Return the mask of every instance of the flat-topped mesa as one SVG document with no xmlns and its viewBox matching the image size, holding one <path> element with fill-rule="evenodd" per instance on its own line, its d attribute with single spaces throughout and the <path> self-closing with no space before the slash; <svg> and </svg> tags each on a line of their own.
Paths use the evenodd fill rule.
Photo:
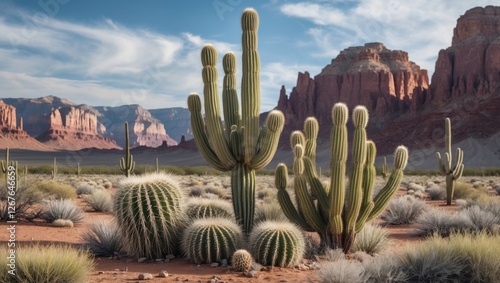
<svg viewBox="0 0 500 283">
<path fill-rule="evenodd" d="M 467 99 L 483 97 L 500 92 L 500 7 L 489 6 L 485 7 L 477 7 L 469 10 L 457 20 L 457 24 L 454 30 L 452 44 L 449 48 L 440 51 L 436 63 L 435 72 L 432 78 L 430 97 L 426 102 L 434 107 L 440 107 L 453 101 L 459 102 Z"/>
<path fill-rule="evenodd" d="M 410 111 L 415 112 L 422 107 L 429 85 L 429 81 L 427 71 L 422 69 L 413 62 L 409 61 L 408 53 L 400 50 L 389 50 L 381 43 L 374 42 L 359 46 L 346 48 L 324 68 L 321 72 L 312 79 L 307 72 L 298 74 L 297 84 L 293 89 L 288 99 L 283 87 L 280 92 L 280 97 L 277 109 L 283 111 L 286 116 L 286 124 L 290 125 L 299 130 L 305 118 L 312 115 L 316 116 L 320 124 L 329 124 L 331 108 L 337 102 L 344 102 L 351 108 L 357 105 L 365 105 L 375 119 L 380 118 L 384 119 L 390 116 L 397 115 Z"/>
</svg>

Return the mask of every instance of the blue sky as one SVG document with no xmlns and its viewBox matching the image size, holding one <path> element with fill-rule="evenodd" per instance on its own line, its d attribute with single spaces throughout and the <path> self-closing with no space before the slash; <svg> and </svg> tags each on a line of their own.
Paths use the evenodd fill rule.
<svg viewBox="0 0 500 283">
<path fill-rule="evenodd" d="M 186 97 L 191 92 L 202 93 L 201 68 L 199 53 L 204 44 L 213 43 L 220 53 L 220 59 L 227 51 L 235 51 L 239 59 L 241 34 L 240 14 L 247 7 L 254 7 L 260 14 L 259 45 L 261 64 L 262 112 L 276 107 L 281 85 L 285 85 L 288 93 L 295 84 L 298 72 L 309 71 L 313 77 L 342 50 L 348 47 L 374 41 L 383 42 L 388 49 L 408 51 L 410 59 L 432 74 L 438 50 L 450 46 L 456 19 L 471 7 L 498 4 L 498 0 L 438 0 L 400 0 L 318 0 L 314 1 L 204 0 L 165 1 L 157 0 L 136 1 L 114 0 L 51 0 L 27 1 L 0 0 L 0 97 L 24 97 L 31 98 L 54 95 L 95 106 L 108 105 L 139 104 L 149 109 L 169 107 L 186 107 Z"/>
</svg>

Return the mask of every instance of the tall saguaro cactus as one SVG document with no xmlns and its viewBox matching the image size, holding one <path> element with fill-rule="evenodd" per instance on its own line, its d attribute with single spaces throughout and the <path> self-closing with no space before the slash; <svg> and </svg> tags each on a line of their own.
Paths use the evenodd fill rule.
<svg viewBox="0 0 500 283">
<path fill-rule="evenodd" d="M 452 198 L 454 193 L 455 181 L 459 179 L 462 175 L 464 167 L 463 162 L 463 151 L 459 148 L 457 148 L 456 153 L 456 162 L 454 166 L 452 166 L 452 160 L 451 137 L 452 136 L 451 129 L 451 122 L 449 118 L 445 118 L 445 145 L 446 151 L 444 157 L 444 161 L 439 152 L 436 153 L 438 164 L 439 169 L 442 174 L 446 176 L 446 191 L 447 195 L 446 202 L 447 205 L 451 205 Z"/>
<path fill-rule="evenodd" d="M 331 179 L 329 187 L 324 187 L 315 170 L 315 152 L 318 124 L 316 118 L 309 118 L 305 121 L 304 132 L 294 131 L 291 138 L 294 155 L 294 188 L 297 206 L 293 204 L 286 189 L 287 183 L 287 168 L 285 164 L 279 164 L 276 170 L 275 181 L 278 191 L 278 200 L 286 216 L 296 224 L 307 231 L 316 232 L 320 235 L 323 247 L 327 247 L 335 249 L 342 248 L 347 254 L 354 242 L 357 233 L 363 229 L 365 223 L 377 216 L 382 212 L 399 186 L 407 163 L 408 152 L 405 146 L 399 146 L 395 151 L 394 169 L 386 184 L 373 199 L 373 188 L 376 175 L 375 163 L 376 149 L 375 144 L 366 137 L 366 128 L 368 120 L 368 113 L 365 107 L 361 106 L 356 107 L 353 114 L 353 123 L 355 127 L 353 141 L 351 168 L 348 185 L 346 188 L 346 166 L 348 154 L 348 133 L 346 124 L 348 119 L 348 107 L 342 103 L 338 103 L 333 107 L 332 114 L 333 124 L 331 134 Z"/>
<path fill-rule="evenodd" d="M 125 157 L 120 158 L 120 169 L 125 173 L 126 177 L 129 177 L 132 172 L 134 171 L 135 167 L 135 162 L 133 159 L 133 157 L 130 152 L 129 137 L 129 133 L 128 122 L 125 122 Z"/>
<path fill-rule="evenodd" d="M 268 115 L 264 127 L 259 130 L 260 101 L 260 61 L 257 49 L 257 33 L 259 21 L 257 12 L 253 9 L 247 9 L 242 13 L 241 23 L 243 32 L 242 41 L 243 60 L 241 94 L 241 117 L 236 86 L 236 56 L 230 52 L 225 55 L 222 62 L 225 74 L 222 94 L 224 127 L 222 122 L 217 83 L 218 73 L 216 68 L 217 58 L 217 51 L 212 45 L 206 45 L 201 52 L 201 59 L 203 67 L 202 74 L 204 85 L 204 107 L 206 118 L 201 114 L 201 102 L 199 96 L 195 93 L 190 94 L 188 98 L 188 106 L 191 113 L 191 123 L 196 144 L 201 154 L 208 163 L 215 168 L 222 171 L 231 171 L 232 199 L 236 220 L 242 227 L 244 233 L 248 234 L 253 226 L 253 221 L 255 202 L 255 171 L 266 166 L 272 159 L 277 149 L 279 137 L 282 131 L 284 123 L 284 115 L 279 111 L 271 111 Z"/>
</svg>

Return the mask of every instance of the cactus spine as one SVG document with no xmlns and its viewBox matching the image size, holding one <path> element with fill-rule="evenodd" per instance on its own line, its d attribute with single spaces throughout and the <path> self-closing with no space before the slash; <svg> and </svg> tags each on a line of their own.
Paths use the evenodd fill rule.
<svg viewBox="0 0 500 283">
<path fill-rule="evenodd" d="M 447 205 L 451 205 L 452 198 L 454 193 L 455 181 L 459 179 L 462 175 L 464 167 L 463 162 L 463 151 L 459 148 L 457 148 L 456 153 L 456 162 L 454 166 L 452 166 L 452 156 L 451 135 L 452 137 L 451 128 L 451 122 L 449 118 L 445 118 L 445 145 L 446 151 L 444 157 L 444 161 L 439 152 L 436 153 L 438 164 L 439 169 L 442 174 L 446 176 L 446 191 L 447 195 L 446 202 Z"/>
<path fill-rule="evenodd" d="M 53 161 L 53 168 L 51 172 L 52 179 L 54 180 L 57 174 L 58 170 L 56 158 L 54 158 Z"/>
<path fill-rule="evenodd" d="M 120 169 L 124 172 L 126 177 L 130 177 L 131 172 L 132 174 L 135 168 L 135 162 L 133 159 L 133 157 L 130 152 L 129 137 L 129 133 L 128 122 L 125 122 L 125 157 L 122 157 L 120 161 Z"/>
<path fill-rule="evenodd" d="M 119 187 L 114 200 L 114 211 L 120 231 L 122 232 L 128 251 L 138 257 L 145 257 L 149 259 L 163 258 L 166 255 L 175 253 L 179 230 L 182 226 L 184 222 L 184 213 L 181 206 L 183 198 L 179 187 L 177 183 L 171 176 L 164 174 L 148 174 L 150 175 L 134 176 L 125 178 L 120 182 Z"/>
<path fill-rule="evenodd" d="M 258 14 L 254 9 L 247 9 L 243 12 L 241 23 L 243 32 L 242 39 L 243 60 L 241 94 L 241 118 L 236 87 L 236 59 L 234 53 L 227 53 L 222 61 L 225 74 L 223 82 L 223 89 L 222 96 L 225 127 L 223 127 L 220 109 L 217 82 L 217 51 L 212 45 L 206 45 L 201 52 L 201 59 L 203 67 L 202 74 L 204 84 L 205 120 L 201 112 L 201 101 L 197 94 L 193 93 L 188 96 L 188 106 L 191 113 L 191 123 L 196 144 L 203 157 L 211 166 L 221 171 L 232 171 L 231 178 L 233 207 L 237 223 L 242 227 L 244 233 L 248 234 L 252 230 L 255 205 L 255 171 L 266 166 L 272 159 L 277 149 L 279 137 L 284 126 L 284 115 L 279 111 L 271 111 L 268 116 L 264 127 L 259 131 L 260 100 L 260 62 L 257 46 Z"/>
<path fill-rule="evenodd" d="M 223 218 L 203 218 L 194 221 L 192 224 L 187 227 L 183 234 L 182 245 L 182 249 L 187 259 L 196 264 L 209 263 L 221 261 L 223 259 L 230 259 L 236 249 L 236 247 L 240 240 L 242 235 L 240 227 L 231 220 Z"/>
<path fill-rule="evenodd" d="M 302 150 L 303 147 L 308 148 L 308 144 L 314 144 L 317 137 L 317 131 L 309 130 L 317 128 L 317 121 L 313 118 L 309 118 L 305 121 L 304 134 L 297 132 L 292 133 L 292 145 L 294 153 L 294 162 L 293 169 L 295 177 L 294 185 L 297 207 L 294 206 L 286 190 L 287 182 L 287 167 L 283 164 L 279 164 L 276 170 L 275 181 L 278 192 L 278 200 L 286 216 L 306 231 L 314 231 L 319 233 L 323 247 L 328 247 L 333 249 L 342 248 L 347 254 L 354 242 L 357 233 L 363 229 L 365 223 L 381 213 L 399 186 L 408 157 L 408 152 L 405 146 L 400 146 L 396 149 L 394 165 L 395 168 L 385 186 L 372 201 L 373 189 L 376 173 L 374 164 L 376 153 L 375 144 L 367 139 L 365 130 L 368 120 L 368 112 L 365 107 L 361 106 L 356 107 L 353 114 L 354 133 L 352 155 L 352 166 L 349 177 L 349 184 L 346 190 L 346 167 L 348 151 L 348 137 L 347 133 L 348 107 L 342 103 L 336 103 L 332 110 L 331 151 L 331 173 L 330 188 L 325 188 L 321 182 L 315 170 L 315 150 Z"/>
<path fill-rule="evenodd" d="M 292 267 L 298 263 L 303 257 L 305 250 L 305 242 L 301 231 L 291 223 L 283 222 L 265 221 L 256 226 L 250 236 L 251 252 L 258 263 L 268 266 Z"/>
<path fill-rule="evenodd" d="M 235 272 L 248 272 L 251 268 L 253 260 L 252 256 L 251 255 L 247 250 L 243 249 L 239 249 L 234 252 L 231 263 L 232 266 Z"/>
</svg>

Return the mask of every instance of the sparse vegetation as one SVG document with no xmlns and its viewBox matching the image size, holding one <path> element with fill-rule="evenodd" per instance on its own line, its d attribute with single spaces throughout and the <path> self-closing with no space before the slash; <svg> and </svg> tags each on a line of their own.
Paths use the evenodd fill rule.
<svg viewBox="0 0 500 283">
<path fill-rule="evenodd" d="M 90 228 L 83 233 L 81 237 L 85 245 L 89 247 L 91 252 L 95 255 L 101 257 L 107 257 L 125 254 L 123 238 L 115 222 L 108 223 L 110 222 L 97 221 L 97 222 L 91 224 Z"/>
<path fill-rule="evenodd" d="M 352 248 L 352 252 L 362 251 L 368 254 L 372 255 L 377 254 L 383 251 L 389 247 L 391 242 L 388 238 L 388 232 L 386 229 L 373 225 L 365 225 L 356 238 L 355 242 Z"/>
<path fill-rule="evenodd" d="M 404 196 L 392 200 L 389 204 L 384 212 L 381 217 L 389 224 L 395 225 L 408 224 L 414 222 L 417 217 L 422 213 L 425 207 L 425 202 L 417 199 L 411 196 Z"/>
<path fill-rule="evenodd" d="M 68 184 L 62 183 L 58 181 L 42 181 L 37 184 L 37 190 L 50 197 L 56 199 L 74 199 L 78 196 L 75 188 Z"/>
<path fill-rule="evenodd" d="M 49 201 L 40 216 L 42 219 L 50 223 L 58 219 L 71 220 L 74 224 L 78 224 L 83 220 L 84 216 L 83 211 L 79 208 L 77 206 L 72 200 L 66 199 L 62 199 L 60 200 L 55 200 Z"/>
<path fill-rule="evenodd" d="M 106 190 L 102 189 L 94 189 L 91 194 L 85 196 L 84 199 L 96 212 L 108 212 L 112 211 L 113 204 L 111 196 Z"/>
</svg>

